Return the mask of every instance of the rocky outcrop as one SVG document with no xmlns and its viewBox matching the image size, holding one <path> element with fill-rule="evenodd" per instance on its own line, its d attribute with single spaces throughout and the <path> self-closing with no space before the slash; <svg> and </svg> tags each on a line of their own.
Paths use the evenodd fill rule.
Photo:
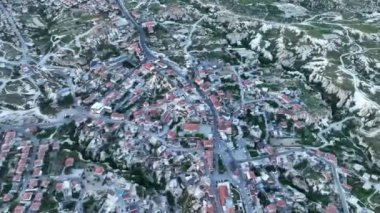
<svg viewBox="0 0 380 213">
<path fill-rule="evenodd" d="M 330 80 L 327 78 L 323 76 L 318 73 L 314 72 L 309 77 L 309 81 L 313 83 L 320 83 L 323 89 L 329 94 L 336 95 L 336 96 L 339 100 L 338 104 L 337 102 L 337 107 L 341 107 L 345 105 L 345 103 L 349 103 L 348 100 L 349 100 L 351 95 L 352 95 L 350 91 L 348 91 L 344 90 L 337 86 Z"/>
</svg>

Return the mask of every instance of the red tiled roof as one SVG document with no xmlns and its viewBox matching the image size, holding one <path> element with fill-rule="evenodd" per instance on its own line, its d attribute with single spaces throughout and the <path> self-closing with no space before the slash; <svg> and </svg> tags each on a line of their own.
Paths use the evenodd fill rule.
<svg viewBox="0 0 380 213">
<path fill-rule="evenodd" d="M 41 186 L 45 188 L 47 188 L 50 183 L 50 181 L 48 180 L 44 180 L 43 182 L 42 180 Z"/>
<path fill-rule="evenodd" d="M 224 133 L 231 134 L 232 132 L 232 123 L 233 122 L 222 119 L 220 119 L 218 122 L 218 130 L 221 131 L 226 132 Z"/>
<path fill-rule="evenodd" d="M 211 140 L 203 140 L 203 146 L 206 148 L 213 148 L 213 141 Z"/>
<path fill-rule="evenodd" d="M 33 194 L 32 192 L 24 192 L 21 196 L 21 200 L 26 201 L 32 200 L 31 199 L 31 198 Z"/>
<path fill-rule="evenodd" d="M 185 131 L 198 131 L 199 129 L 199 124 L 193 123 L 185 123 L 183 127 Z"/>
<path fill-rule="evenodd" d="M 35 188 L 38 184 L 38 180 L 36 179 L 30 179 L 28 183 L 28 188 L 31 189 Z"/>
<path fill-rule="evenodd" d="M 217 96 L 213 95 L 211 95 L 210 98 L 211 102 L 213 103 L 214 107 L 218 109 L 219 107 L 220 109 L 221 105 L 219 101 L 219 98 Z"/>
<path fill-rule="evenodd" d="M 144 65 L 143 63 L 143 68 L 149 71 L 150 71 L 154 69 L 154 65 L 150 63 L 145 63 Z"/>
<path fill-rule="evenodd" d="M 57 191 L 61 191 L 63 188 L 63 183 L 61 182 L 59 182 L 55 184 L 55 188 Z"/>
<path fill-rule="evenodd" d="M 15 138 L 16 134 L 16 132 L 14 131 L 8 131 L 5 135 L 4 139 L 4 143 L 8 144 Z"/>
<path fill-rule="evenodd" d="M 34 200 L 35 201 L 40 202 L 41 201 L 43 197 L 43 193 L 41 192 L 39 192 L 35 195 Z"/>
<path fill-rule="evenodd" d="M 21 175 L 17 175 L 17 174 L 13 176 L 12 181 L 15 182 L 20 182 L 21 180 Z"/>
<path fill-rule="evenodd" d="M 39 210 L 41 206 L 41 202 L 33 202 L 30 207 L 30 210 L 34 211 L 38 211 Z"/>
<path fill-rule="evenodd" d="M 172 130 L 170 130 L 169 132 L 168 130 L 167 137 L 169 140 L 177 138 L 176 137 L 176 132 Z"/>
<path fill-rule="evenodd" d="M 101 166 L 96 166 L 95 169 L 94 173 L 97 175 L 102 175 L 104 172 L 104 168 Z"/>
<path fill-rule="evenodd" d="M 268 212 L 269 213 L 274 213 L 278 210 L 277 209 L 276 205 L 272 204 L 268 204 L 270 205 L 266 206 L 266 208 Z"/>
<path fill-rule="evenodd" d="M 66 158 L 65 161 L 65 167 L 70 167 L 74 165 L 74 158 L 72 157 L 68 157 L 70 158 Z"/>
<path fill-rule="evenodd" d="M 215 213 L 215 210 L 213 205 L 211 204 L 212 205 L 208 205 L 206 211 L 206 213 Z"/>
<path fill-rule="evenodd" d="M 116 120 L 123 120 L 125 118 L 124 114 L 118 113 L 112 113 L 111 115 L 111 119 Z"/>
<path fill-rule="evenodd" d="M 335 155 L 331 153 L 329 153 L 327 154 L 327 158 L 330 162 L 331 161 L 336 164 L 337 163 L 337 159 Z"/>
<path fill-rule="evenodd" d="M 37 177 L 35 176 L 40 176 L 41 174 L 41 168 L 39 167 L 35 168 L 33 170 L 32 176 Z"/>
<path fill-rule="evenodd" d="M 296 122 L 295 123 L 295 127 L 299 129 L 304 128 L 304 126 L 305 126 L 303 122 L 299 121 L 298 121 Z"/>
<path fill-rule="evenodd" d="M 226 185 L 222 185 L 218 187 L 219 194 L 220 200 L 221 205 L 224 206 L 226 202 L 226 198 L 228 197 L 228 187 Z"/>
<path fill-rule="evenodd" d="M 209 150 L 208 149 L 205 153 L 207 164 L 208 168 L 211 170 L 213 170 L 213 151 Z"/>
<path fill-rule="evenodd" d="M 337 213 L 338 212 L 337 208 L 335 204 L 329 204 L 326 209 L 325 213 Z"/>
<path fill-rule="evenodd" d="M 3 195 L 3 202 L 9 202 L 13 197 L 13 195 L 9 193 L 7 193 Z"/>
<path fill-rule="evenodd" d="M 286 202 L 283 200 L 278 200 L 276 204 L 277 206 L 281 208 L 285 208 L 286 206 Z"/>
<path fill-rule="evenodd" d="M 24 213 L 25 211 L 25 207 L 20 205 L 19 205 L 15 207 L 13 211 L 13 213 Z"/>
</svg>

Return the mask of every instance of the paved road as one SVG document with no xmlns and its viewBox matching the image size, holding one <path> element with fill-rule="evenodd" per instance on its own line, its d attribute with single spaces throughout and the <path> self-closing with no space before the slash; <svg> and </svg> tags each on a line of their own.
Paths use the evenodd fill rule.
<svg viewBox="0 0 380 213">
<path fill-rule="evenodd" d="M 153 60 L 158 58 L 153 53 L 149 48 L 148 48 L 146 40 L 146 36 L 144 31 L 141 25 L 137 23 L 134 19 L 130 14 L 125 5 L 123 0 L 116 0 L 116 2 L 119 8 L 123 15 L 127 20 L 131 21 L 134 26 L 138 32 L 140 37 L 139 42 L 141 48 L 145 56 L 146 60 Z"/>
<path fill-rule="evenodd" d="M 10 14 L 4 6 L 2 2 L 0 0 L 0 9 L 1 13 L 5 16 L 12 29 L 16 35 L 16 36 L 20 43 L 22 51 L 22 58 L 21 62 L 22 64 L 26 64 L 28 60 L 28 51 L 29 51 L 25 41 L 17 27 L 16 22 L 14 19 L 14 17 L 10 15 Z"/>
</svg>

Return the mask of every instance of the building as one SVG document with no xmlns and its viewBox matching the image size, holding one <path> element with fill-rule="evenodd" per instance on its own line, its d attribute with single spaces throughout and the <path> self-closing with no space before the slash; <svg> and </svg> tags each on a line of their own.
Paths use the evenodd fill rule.
<svg viewBox="0 0 380 213">
<path fill-rule="evenodd" d="M 209 150 L 206 150 L 205 153 L 206 162 L 207 166 L 210 171 L 213 171 L 214 167 L 213 162 L 214 162 L 213 155 L 213 151 Z"/>
<path fill-rule="evenodd" d="M 193 123 L 185 123 L 183 126 L 184 131 L 190 133 L 194 133 L 199 131 L 199 124 Z"/>
<path fill-rule="evenodd" d="M 213 147 L 213 141 L 211 140 L 203 140 L 203 145 L 205 149 L 212 149 Z"/>
<path fill-rule="evenodd" d="M 13 213 L 24 213 L 25 211 L 25 207 L 20 205 L 18 205 L 14 208 Z"/>
<path fill-rule="evenodd" d="M 72 157 L 68 157 L 70 158 L 66 158 L 65 163 L 65 167 L 70 167 L 74 165 L 74 158 Z"/>
<path fill-rule="evenodd" d="M 228 189 L 227 185 L 222 185 L 218 187 L 219 199 L 222 206 L 225 206 L 227 198 L 228 198 Z"/>
<path fill-rule="evenodd" d="M 154 27 L 156 26 L 156 22 L 154 21 L 147 21 L 143 23 L 142 26 L 146 28 L 147 28 L 149 33 L 154 33 Z"/>
<path fill-rule="evenodd" d="M 114 120 L 118 120 L 118 121 L 122 120 L 126 119 L 125 118 L 124 114 L 118 113 L 112 113 L 111 115 L 111 119 Z"/>
<path fill-rule="evenodd" d="M 91 110 L 93 113 L 100 114 L 103 112 L 105 106 L 101 103 L 99 102 L 94 103 L 91 107 Z"/>
<path fill-rule="evenodd" d="M 99 176 L 103 175 L 104 171 L 104 168 L 101 166 L 95 166 L 95 169 L 94 174 Z"/>
</svg>

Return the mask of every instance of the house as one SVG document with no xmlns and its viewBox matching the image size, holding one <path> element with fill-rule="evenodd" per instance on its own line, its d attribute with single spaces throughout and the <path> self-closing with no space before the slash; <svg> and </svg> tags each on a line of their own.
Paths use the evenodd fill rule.
<svg viewBox="0 0 380 213">
<path fill-rule="evenodd" d="M 213 162 L 214 161 L 213 156 L 213 151 L 211 150 L 206 150 L 205 152 L 206 162 L 207 166 L 210 171 L 213 171 L 214 167 Z"/>
<path fill-rule="evenodd" d="M 211 95 L 210 98 L 211 101 L 214 106 L 217 110 L 220 110 L 222 107 L 219 101 L 219 98 L 215 95 Z"/>
<path fill-rule="evenodd" d="M 4 143 L 6 144 L 10 144 L 10 141 L 11 143 L 14 139 L 16 135 L 16 132 L 14 131 L 10 131 L 6 132 L 4 139 Z"/>
<path fill-rule="evenodd" d="M 39 211 L 39 210 L 41 206 L 41 202 L 33 202 L 30 207 L 30 210 L 35 212 Z"/>
<path fill-rule="evenodd" d="M 212 149 L 213 147 L 213 141 L 211 140 L 203 140 L 203 144 L 204 148 L 208 149 Z"/>
<path fill-rule="evenodd" d="M 329 204 L 326 209 L 325 212 L 326 213 L 337 213 L 338 211 L 338 210 L 335 204 Z"/>
<path fill-rule="evenodd" d="M 305 127 L 304 123 L 300 121 L 296 121 L 298 122 L 295 122 L 294 126 L 298 129 L 301 129 Z"/>
<path fill-rule="evenodd" d="M 55 190 L 58 191 L 62 191 L 64 186 L 65 185 L 61 182 L 59 182 L 55 184 Z"/>
<path fill-rule="evenodd" d="M 41 168 L 39 167 L 35 168 L 34 167 L 32 175 L 33 177 L 37 177 L 41 175 L 42 173 Z"/>
<path fill-rule="evenodd" d="M 50 182 L 49 180 L 43 180 L 41 184 L 41 187 L 46 188 L 49 186 Z"/>
<path fill-rule="evenodd" d="M 111 119 L 114 120 L 118 120 L 118 121 L 122 120 L 126 119 L 125 118 L 124 114 L 120 113 L 112 113 L 111 115 Z"/>
<path fill-rule="evenodd" d="M 167 139 L 170 140 L 174 140 L 176 137 L 176 132 L 172 130 L 169 130 L 167 134 Z"/>
<path fill-rule="evenodd" d="M 218 122 L 218 130 L 223 133 L 228 134 L 232 134 L 232 122 L 224 119 L 220 119 Z"/>
<path fill-rule="evenodd" d="M 104 168 L 101 166 L 95 166 L 95 169 L 94 174 L 100 176 L 104 173 Z"/>
<path fill-rule="evenodd" d="M 94 103 L 91 107 L 91 110 L 93 113 L 100 114 L 103 112 L 105 106 L 103 106 L 105 105 L 99 102 Z"/>
<path fill-rule="evenodd" d="M 287 129 L 288 127 L 288 125 L 286 121 L 282 121 L 281 123 L 280 121 L 280 127 L 283 129 Z"/>
<path fill-rule="evenodd" d="M 228 189 L 227 185 L 220 185 L 218 188 L 219 195 L 219 199 L 222 206 L 225 206 L 227 198 L 228 198 Z"/>
<path fill-rule="evenodd" d="M 266 212 L 271 213 L 276 213 L 277 211 L 277 206 L 274 204 L 270 204 L 265 208 L 266 210 Z"/>
<path fill-rule="evenodd" d="M 38 184 L 38 180 L 36 179 L 30 179 L 28 183 L 28 189 L 34 189 Z"/>
<path fill-rule="evenodd" d="M 65 163 L 65 167 L 70 167 L 74 165 L 74 158 L 72 157 L 68 157 L 70 158 L 66 158 Z"/>
<path fill-rule="evenodd" d="M 2 199 L 4 199 L 1 201 L 5 202 L 9 202 L 13 197 L 14 196 L 10 193 L 5 193 L 7 194 L 4 194 Z"/>
<path fill-rule="evenodd" d="M 149 71 L 150 72 L 154 70 L 155 68 L 153 64 L 151 63 L 147 63 L 143 64 L 143 67 L 145 71 Z"/>
<path fill-rule="evenodd" d="M 256 179 L 256 175 L 255 175 L 254 171 L 247 171 L 246 174 L 248 180 L 255 180 Z"/>
<path fill-rule="evenodd" d="M 185 123 L 183 126 L 184 131 L 190 133 L 194 133 L 199 131 L 199 124 L 193 123 Z"/>
<path fill-rule="evenodd" d="M 21 175 L 17 175 L 17 174 L 13 176 L 12 181 L 15 182 L 20 182 L 21 180 Z"/>
<path fill-rule="evenodd" d="M 336 166 L 337 162 L 337 159 L 335 155 L 331 153 L 327 153 L 327 157 L 326 155 L 327 160 L 335 164 Z"/>
<path fill-rule="evenodd" d="M 14 208 L 13 213 L 24 213 L 25 211 L 25 207 L 20 205 L 18 205 Z"/>
<path fill-rule="evenodd" d="M 31 192 L 24 192 L 21 196 L 21 201 L 30 201 L 33 195 L 33 193 Z"/>
<path fill-rule="evenodd" d="M 206 213 L 215 213 L 215 209 L 213 205 L 212 204 L 208 204 L 206 208 Z"/>
<path fill-rule="evenodd" d="M 137 42 L 132 44 L 128 47 L 129 52 L 130 51 L 133 52 L 138 55 L 142 54 L 141 53 L 141 50 L 138 43 Z"/>
<path fill-rule="evenodd" d="M 276 202 L 277 207 L 282 209 L 286 208 L 287 204 L 286 204 L 285 200 L 281 200 L 283 199 L 279 200 Z"/>
<path fill-rule="evenodd" d="M 149 33 L 154 33 L 154 27 L 156 24 L 156 22 L 154 21 L 147 21 L 143 23 L 142 26 L 147 28 Z"/>
<path fill-rule="evenodd" d="M 288 96 L 284 94 L 280 94 L 279 97 L 279 99 L 285 103 L 286 104 L 290 104 L 292 101 Z"/>
<path fill-rule="evenodd" d="M 54 142 L 52 145 L 52 150 L 55 151 L 59 150 L 60 149 L 60 145 L 59 142 Z"/>
<path fill-rule="evenodd" d="M 43 197 L 43 193 L 42 192 L 38 192 L 38 194 L 37 192 L 33 200 L 36 202 L 41 202 L 41 201 Z"/>
</svg>

